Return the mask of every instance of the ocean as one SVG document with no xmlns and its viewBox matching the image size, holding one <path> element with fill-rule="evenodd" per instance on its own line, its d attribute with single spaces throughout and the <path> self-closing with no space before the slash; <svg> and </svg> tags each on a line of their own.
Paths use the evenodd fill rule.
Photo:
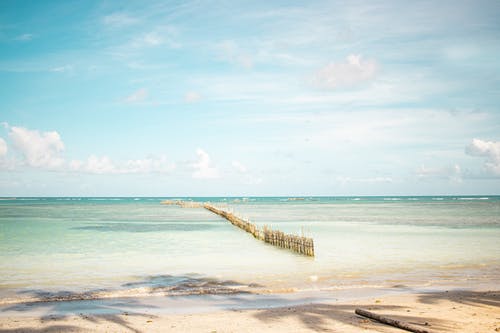
<svg viewBox="0 0 500 333">
<path fill-rule="evenodd" d="M 271 293 L 305 290 L 334 290 L 360 287 L 423 286 L 457 284 L 471 285 L 500 280 L 500 196 L 430 196 L 426 197 L 314 197 L 292 198 L 281 197 L 153 198 L 9 198 L 0 199 L 0 301 L 11 302 L 27 300 L 105 297 L 161 293 L 171 295 L 210 294 L 254 291 Z M 286 232 L 306 235 L 314 239 L 316 256 L 312 258 L 300 255 L 260 242 L 220 217 L 202 208 L 184 208 L 159 204 L 164 199 L 179 199 L 213 203 L 227 208 L 261 226 L 266 225 Z"/>
</svg>

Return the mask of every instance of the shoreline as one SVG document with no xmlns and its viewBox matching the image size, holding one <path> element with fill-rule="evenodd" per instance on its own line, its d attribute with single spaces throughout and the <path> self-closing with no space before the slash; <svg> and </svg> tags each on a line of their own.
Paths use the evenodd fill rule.
<svg viewBox="0 0 500 333">
<path fill-rule="evenodd" d="M 369 289 L 361 291 L 346 290 L 341 292 L 320 293 L 308 292 L 285 294 L 253 295 L 244 294 L 226 295 L 213 295 L 131 298 L 116 298 L 103 300 L 26 303 L 0 307 L 0 332 L 77 332 L 100 331 L 141 332 L 179 331 L 206 332 L 250 332 L 254 331 L 271 332 L 279 331 L 286 332 L 332 331 L 353 332 L 401 332 L 396 329 L 354 315 L 355 308 L 362 308 L 437 331 L 458 332 L 491 332 L 500 331 L 500 290 L 473 288 L 406 290 L 401 288 L 396 290 L 380 289 Z"/>
<path fill-rule="evenodd" d="M 389 293 L 412 292 L 412 293 L 458 289 L 469 290 L 473 289 L 492 290 L 497 289 L 500 284 L 500 280 L 494 273 L 499 271 L 496 265 L 494 270 L 487 273 L 481 270 L 459 270 L 450 275 L 443 272 L 432 272 L 437 275 L 427 275 L 427 281 L 420 275 L 381 275 L 373 279 L 360 278 L 342 279 L 332 284 L 331 281 L 323 282 L 316 276 L 309 277 L 308 282 L 301 285 L 285 284 L 261 284 L 249 281 L 241 281 L 220 279 L 199 274 L 190 274 L 174 276 L 170 275 L 156 276 L 120 283 L 113 287 L 98 287 L 89 289 L 60 287 L 56 288 L 25 287 L 21 288 L 0 288 L 0 310 L 6 306 L 22 304 L 52 303 L 86 301 L 99 301 L 117 299 L 144 299 L 158 297 L 182 297 L 213 296 L 250 295 L 254 297 L 273 295 L 297 295 L 312 294 L 321 299 L 330 299 L 332 294 L 344 295 L 352 294 L 358 297 L 369 296 L 375 293 Z"/>
</svg>

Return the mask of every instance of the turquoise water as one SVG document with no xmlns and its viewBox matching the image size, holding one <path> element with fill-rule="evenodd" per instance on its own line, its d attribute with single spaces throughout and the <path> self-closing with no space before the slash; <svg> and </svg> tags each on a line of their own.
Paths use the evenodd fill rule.
<svg viewBox="0 0 500 333">
<path fill-rule="evenodd" d="M 294 254 L 258 241 L 221 218 L 203 209 L 161 205 L 160 201 L 168 198 L 21 198 L 0 200 L 0 295 L 20 295 L 28 291 L 46 295 L 62 291 L 85 292 L 92 290 L 112 291 L 143 288 L 162 288 L 198 292 L 201 286 L 210 286 L 212 292 L 217 292 L 217 281 L 232 281 L 221 284 L 236 288 L 243 286 L 278 291 L 290 289 L 332 289 L 355 285 L 426 284 L 465 281 L 499 281 L 500 266 L 500 196 L 483 197 L 404 197 L 264 198 L 183 198 L 184 200 L 209 201 L 228 208 L 260 225 L 268 225 L 287 232 L 303 233 L 314 238 L 316 254 L 314 259 Z"/>
</svg>

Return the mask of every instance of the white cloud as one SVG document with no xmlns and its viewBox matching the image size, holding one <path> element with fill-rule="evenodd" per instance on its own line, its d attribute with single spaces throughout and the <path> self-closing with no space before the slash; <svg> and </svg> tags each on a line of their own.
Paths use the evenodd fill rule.
<svg viewBox="0 0 500 333">
<path fill-rule="evenodd" d="M 248 185 L 258 185 L 262 183 L 263 183 L 263 179 L 260 177 L 255 176 L 246 174 L 242 181 L 242 183 Z"/>
<path fill-rule="evenodd" d="M 344 87 L 350 87 L 369 80 L 375 77 L 378 69 L 378 66 L 376 62 L 372 60 L 364 60 L 361 55 L 349 55 L 345 62 L 337 63 L 331 63 L 318 71 L 313 78 L 313 84 L 323 88 L 334 89 Z"/>
<path fill-rule="evenodd" d="M 341 177 L 337 177 L 337 181 L 344 185 L 348 183 L 392 183 L 393 179 L 390 177 L 381 177 L 361 178 Z"/>
<path fill-rule="evenodd" d="M 69 170 L 74 171 L 78 171 L 82 170 L 84 164 L 85 163 L 79 160 L 73 160 L 68 163 Z"/>
<path fill-rule="evenodd" d="M 75 171 L 82 171 L 90 173 L 102 174 L 109 173 L 114 173 L 117 171 L 116 167 L 109 157 L 105 156 L 99 157 L 94 155 L 90 155 L 85 163 L 81 165 L 79 161 L 72 161 L 71 164 L 74 168 Z"/>
<path fill-rule="evenodd" d="M 500 142 L 486 141 L 474 138 L 465 150 L 468 155 L 486 158 L 484 165 L 486 171 L 496 176 L 500 176 Z"/>
<path fill-rule="evenodd" d="M 0 157 L 2 157 L 6 155 L 8 150 L 7 145 L 4 139 L 2 138 L 0 138 Z"/>
<path fill-rule="evenodd" d="M 171 162 L 164 156 L 156 157 L 150 157 L 142 159 L 131 159 L 124 162 L 116 162 L 106 155 L 102 156 L 90 155 L 85 161 L 77 160 L 67 161 L 59 155 L 64 149 L 64 144 L 57 132 L 45 132 L 41 133 L 36 130 L 31 130 L 21 127 L 10 126 L 4 122 L 3 124 L 9 131 L 9 136 L 16 151 L 20 152 L 25 159 L 21 162 L 15 159 L 9 160 L 8 164 L 2 163 L 3 168 L 7 165 L 11 169 L 23 164 L 36 168 L 63 171 L 67 171 L 97 174 L 135 174 L 168 173 L 175 169 L 175 164 Z M 4 139 L 0 137 L 0 158 L 7 154 L 7 146 Z M 208 168 L 208 174 L 212 171 Z"/>
<path fill-rule="evenodd" d="M 196 151 L 198 158 L 197 162 L 193 163 L 192 166 L 194 170 L 191 177 L 198 179 L 210 179 L 219 178 L 219 173 L 217 169 L 213 166 L 209 155 L 202 149 L 198 148 Z"/>
<path fill-rule="evenodd" d="M 456 165 L 445 167 L 434 167 L 429 168 L 422 165 L 416 170 L 416 174 L 419 179 L 438 178 L 447 179 L 453 183 L 462 183 L 462 171 L 459 165 L 455 164 Z"/>
<path fill-rule="evenodd" d="M 127 161 L 122 169 L 122 173 L 169 173 L 175 169 L 175 164 L 168 161 L 166 157 L 164 156 L 158 158 L 151 158 L 131 160 Z"/>
<path fill-rule="evenodd" d="M 248 170 L 247 167 L 240 162 L 238 161 L 233 161 L 232 163 L 232 167 L 237 171 L 240 173 L 247 173 Z"/>
<path fill-rule="evenodd" d="M 202 96 L 198 93 L 196 92 L 190 91 L 186 93 L 184 97 L 184 100 L 189 103 L 194 103 L 200 101 Z"/>
<path fill-rule="evenodd" d="M 53 169 L 62 167 L 64 163 L 64 159 L 59 155 L 64 149 L 64 145 L 59 135 L 56 131 L 46 132 L 41 133 L 36 130 L 31 130 L 21 127 L 13 127 L 15 126 L 9 128 L 9 136 L 12 142 L 13 147 L 19 151 L 24 157 L 27 165 L 34 167 Z"/>
<path fill-rule="evenodd" d="M 71 171 L 96 174 L 134 174 L 157 173 L 168 173 L 175 169 L 175 164 L 170 162 L 163 156 L 159 158 L 150 158 L 130 160 L 123 163 L 115 163 L 107 156 L 99 157 L 91 154 L 85 162 L 74 160 L 69 163 L 69 168 Z"/>
<path fill-rule="evenodd" d="M 127 26 L 135 24 L 139 22 L 139 20 L 124 13 L 114 13 L 104 17 L 102 21 L 105 25 L 118 28 Z"/>
<path fill-rule="evenodd" d="M 263 180 L 260 176 L 253 173 L 248 170 L 247 166 L 240 162 L 241 161 L 234 160 L 231 164 L 232 168 L 236 171 L 239 183 L 240 182 L 246 185 L 258 185 L 262 183 L 263 183 Z"/>
<path fill-rule="evenodd" d="M 143 101 L 148 97 L 148 92 L 145 88 L 141 88 L 134 92 L 130 95 L 126 97 L 125 101 L 128 103 L 135 103 Z"/>
</svg>

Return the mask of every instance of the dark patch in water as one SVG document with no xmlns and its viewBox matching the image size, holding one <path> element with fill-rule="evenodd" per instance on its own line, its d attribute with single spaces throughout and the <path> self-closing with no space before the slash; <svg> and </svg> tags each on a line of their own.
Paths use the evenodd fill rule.
<svg viewBox="0 0 500 333">
<path fill-rule="evenodd" d="M 101 223 L 101 224 L 77 227 L 71 228 L 75 230 L 83 230 L 107 232 L 131 232 L 136 233 L 147 232 L 170 231 L 197 231 L 210 230 L 218 227 L 217 225 L 202 223 L 133 223 Z"/>
</svg>

